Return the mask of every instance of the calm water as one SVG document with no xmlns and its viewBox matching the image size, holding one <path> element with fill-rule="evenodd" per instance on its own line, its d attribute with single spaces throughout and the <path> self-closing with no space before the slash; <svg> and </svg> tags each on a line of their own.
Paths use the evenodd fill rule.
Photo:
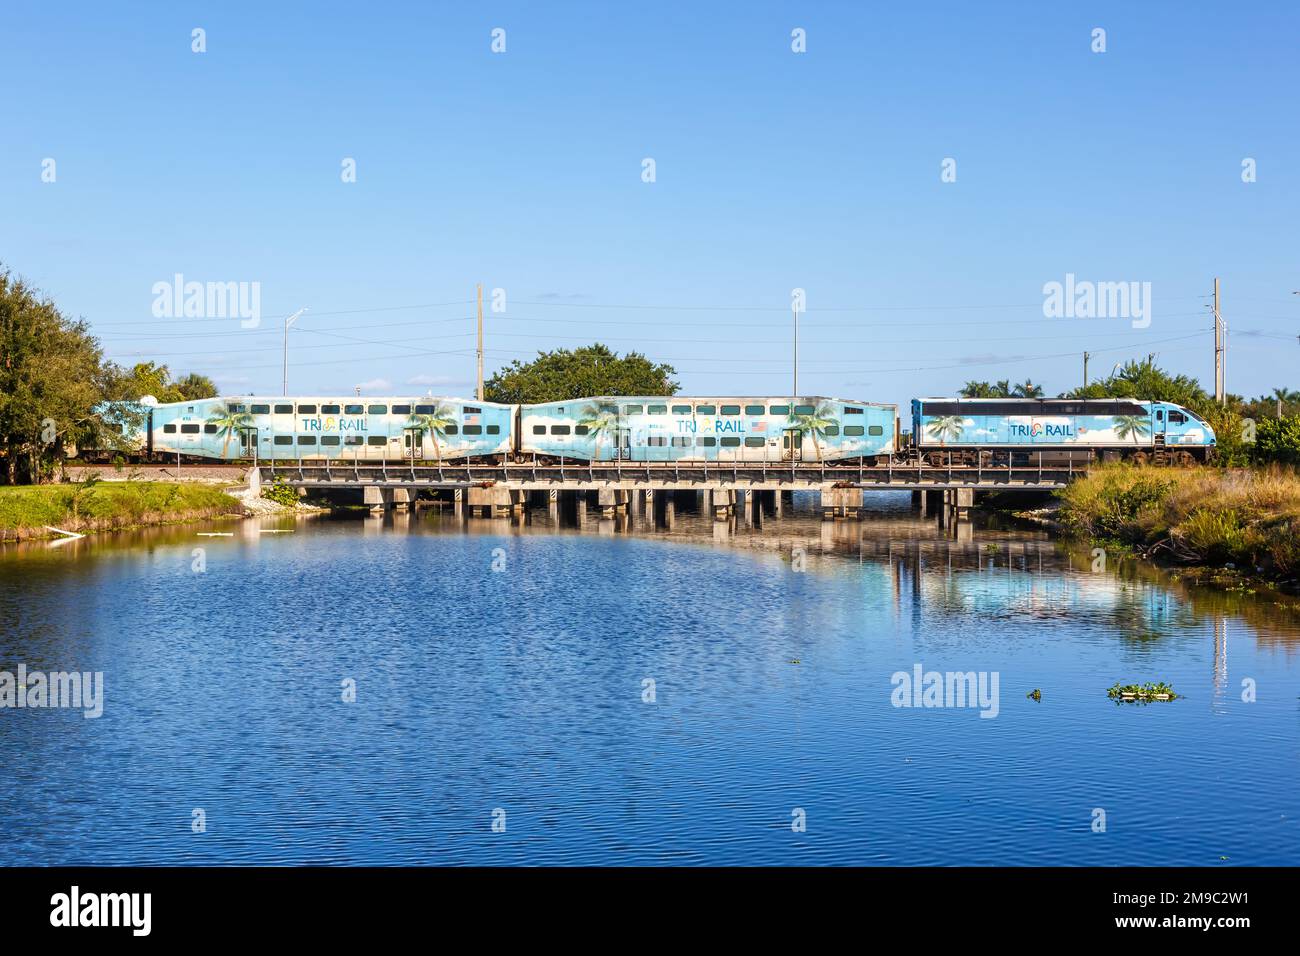
<svg viewBox="0 0 1300 956">
<path fill-rule="evenodd" d="M 580 529 L 555 527 L 543 507 L 523 526 L 437 515 L 227 524 L 234 537 L 197 537 L 200 526 L 0 551 L 0 669 L 103 671 L 106 703 L 98 720 L 67 710 L 0 710 L 0 852 L 4 863 L 1186 864 L 1211 866 L 1300 863 L 1300 600 L 1190 590 L 1144 567 L 1094 572 L 1037 532 L 978 529 L 958 541 L 908 511 L 906 497 L 882 496 L 868 522 L 828 524 L 796 512 L 755 531 L 679 513 L 671 531 L 592 520 Z M 972 707 L 895 708 L 891 675 L 920 663 L 925 670 L 997 672 L 1000 691 L 995 719 Z M 1114 681 L 1169 680 L 1184 700 L 1117 707 L 1104 692 Z M 1244 678 L 1256 682 L 1257 701 L 1242 702 Z M 206 814 L 206 833 L 191 832 L 196 807 Z M 195 573 L 193 548 L 205 548 L 206 572 Z M 344 680 L 356 681 L 356 702 L 342 701 Z M 1094 808 L 1105 810 L 1105 833 L 1093 832 Z M 505 832 L 492 831 L 495 810 L 504 810 Z M 802 809 L 807 831 L 791 829 Z"/>
</svg>

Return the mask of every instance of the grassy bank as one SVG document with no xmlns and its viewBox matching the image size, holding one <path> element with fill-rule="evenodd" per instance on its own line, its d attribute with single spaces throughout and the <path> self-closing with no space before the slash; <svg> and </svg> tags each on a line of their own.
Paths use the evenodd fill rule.
<svg viewBox="0 0 1300 956">
<path fill-rule="evenodd" d="M 1096 470 L 1059 493 L 1063 505 L 1056 517 L 1067 534 L 1102 543 L 1131 547 L 1143 556 L 1164 562 L 1210 568 L 1228 568 L 1282 582 L 1295 583 L 1300 576 L 1300 475 L 1290 470 L 1159 469 L 1117 465 Z"/>
<path fill-rule="evenodd" d="M 53 484 L 29 486 L 0 486 L 0 542 L 53 536 L 46 526 L 82 533 L 105 531 L 207 518 L 240 512 L 240 505 L 218 487 L 197 484 L 160 482 L 100 482 L 83 484 Z"/>
</svg>

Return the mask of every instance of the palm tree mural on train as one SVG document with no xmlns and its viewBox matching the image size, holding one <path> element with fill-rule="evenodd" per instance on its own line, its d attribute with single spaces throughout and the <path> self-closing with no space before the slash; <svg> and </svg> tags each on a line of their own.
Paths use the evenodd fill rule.
<svg viewBox="0 0 1300 956">
<path fill-rule="evenodd" d="M 254 425 L 254 418 L 247 412 L 233 412 L 228 405 L 223 404 L 215 407 L 206 421 L 207 424 L 216 426 L 218 435 L 223 436 L 222 458 L 228 457 L 228 447 L 232 437 L 236 436 L 244 429 L 251 429 Z"/>
<path fill-rule="evenodd" d="M 616 432 L 618 424 L 616 407 L 612 406 L 600 406 L 593 404 L 585 407 L 580 414 L 584 416 L 577 422 L 577 427 L 586 427 L 588 436 L 594 441 L 593 460 L 599 460 L 599 451 L 601 439 Z"/>
<path fill-rule="evenodd" d="M 425 434 L 432 438 L 435 460 L 441 460 L 441 450 L 438 439 L 441 435 L 445 439 L 447 427 L 457 423 L 455 408 L 444 404 L 438 404 L 431 413 L 410 414 L 405 427 L 419 430 L 419 438 L 422 451 Z"/>
<path fill-rule="evenodd" d="M 1147 416 L 1135 415 L 1121 415 L 1113 417 L 1115 437 L 1121 440 L 1132 437 L 1134 445 L 1138 443 L 1139 438 L 1147 437 L 1150 433 L 1150 423 Z"/>
<path fill-rule="evenodd" d="M 964 431 L 965 421 L 961 415 L 945 415 L 936 417 L 925 426 L 932 437 L 938 439 L 941 447 L 945 446 L 946 440 L 959 438 Z"/>
<path fill-rule="evenodd" d="M 813 440 L 816 460 L 820 461 L 822 456 L 819 439 L 825 439 L 827 435 L 827 429 L 838 424 L 838 420 L 833 406 L 829 403 L 823 403 L 808 414 L 797 414 L 793 409 L 800 406 L 793 406 L 788 422 L 788 427 L 802 430 L 810 434 Z"/>
</svg>

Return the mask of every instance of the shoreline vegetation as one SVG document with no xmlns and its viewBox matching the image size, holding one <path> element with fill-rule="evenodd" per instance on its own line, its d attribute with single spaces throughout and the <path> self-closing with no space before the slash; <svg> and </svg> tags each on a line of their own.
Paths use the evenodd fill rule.
<svg viewBox="0 0 1300 956">
<path fill-rule="evenodd" d="M 1291 591 L 1300 589 L 1300 476 L 1293 470 L 1277 466 L 1254 469 L 1151 469 L 1119 464 L 1101 467 L 1056 493 L 1060 503 L 1051 520 L 1065 537 L 1126 551 L 1159 565 L 1183 569 L 1183 576 L 1200 583 L 1233 586 L 1252 579 Z"/>
</svg>

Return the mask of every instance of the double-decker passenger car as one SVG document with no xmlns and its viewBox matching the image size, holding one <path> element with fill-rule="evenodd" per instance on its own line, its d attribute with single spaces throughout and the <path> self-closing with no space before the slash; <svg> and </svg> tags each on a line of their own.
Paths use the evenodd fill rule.
<svg viewBox="0 0 1300 956">
<path fill-rule="evenodd" d="M 1186 408 L 1166 402 L 1119 399 L 1032 399 L 926 398 L 912 401 L 913 442 L 922 459 L 932 464 L 957 463 L 1028 463 L 1040 460 L 1046 463 L 1127 458 L 1137 462 L 1178 463 L 1210 460 L 1216 441 L 1214 431 L 1202 418 Z"/>
<path fill-rule="evenodd" d="M 518 446 L 520 454 L 599 461 L 666 462 L 739 462 L 840 461 L 848 459 L 887 457 L 895 450 L 898 418 L 896 406 L 819 397 L 742 397 L 624 396 L 583 398 L 521 407 Z"/>
<path fill-rule="evenodd" d="M 503 460 L 511 450 L 516 406 L 452 398 L 386 397 L 314 397 L 231 397 L 152 405 L 145 419 L 141 444 L 146 454 L 181 455 L 209 459 L 339 459 L 351 461 L 484 459 Z"/>
</svg>

